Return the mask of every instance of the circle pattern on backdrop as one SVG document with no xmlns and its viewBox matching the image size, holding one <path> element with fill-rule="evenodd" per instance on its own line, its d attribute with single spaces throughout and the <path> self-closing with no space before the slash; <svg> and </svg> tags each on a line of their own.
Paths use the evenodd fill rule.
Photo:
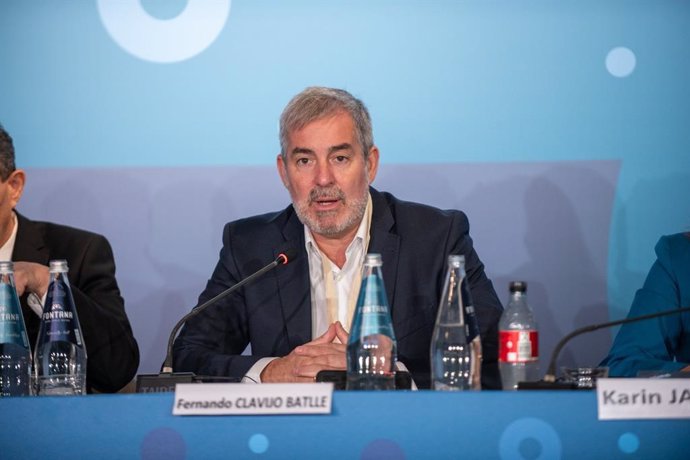
<svg viewBox="0 0 690 460">
<path fill-rule="evenodd" d="M 616 47 L 609 51 L 606 58 L 606 67 L 609 73 L 615 77 L 622 78 L 629 76 L 635 70 L 636 64 L 636 56 L 629 48 L 623 47 Z"/>
<path fill-rule="evenodd" d="M 377 439 L 366 445 L 361 454 L 360 460 L 376 460 L 380 459 L 395 460 L 404 460 L 406 457 L 402 448 L 394 441 L 386 439 Z"/>
<path fill-rule="evenodd" d="M 499 455 L 502 460 L 515 459 L 559 459 L 562 455 L 562 443 L 559 435 L 552 425 L 538 418 L 521 418 L 508 425 L 501 436 L 499 443 Z"/>
<path fill-rule="evenodd" d="M 621 435 L 618 440 L 618 446 L 621 451 L 627 454 L 631 454 L 637 451 L 640 446 L 640 442 L 638 437 L 633 433 L 628 432 Z"/>
<path fill-rule="evenodd" d="M 170 428 L 157 428 L 147 433 L 142 442 L 140 448 L 141 460 L 151 460 L 163 458 L 167 460 L 184 460 L 186 457 L 187 446 L 181 434 Z"/>
<path fill-rule="evenodd" d="M 142 6 L 140 0 L 122 0 L 116 1 L 98 0 L 98 9 L 101 20 L 112 39 L 127 52 L 143 60 L 160 63 L 170 63 L 184 61 L 201 53 L 216 40 L 226 23 L 229 15 L 231 0 L 218 0 L 211 2 L 204 0 L 188 0 L 186 7 L 177 17 L 163 20 L 153 17 Z"/>
<path fill-rule="evenodd" d="M 250 437 L 248 444 L 251 451 L 256 454 L 261 454 L 265 453 L 268 449 L 270 444 L 268 437 L 263 434 L 255 434 Z"/>
</svg>

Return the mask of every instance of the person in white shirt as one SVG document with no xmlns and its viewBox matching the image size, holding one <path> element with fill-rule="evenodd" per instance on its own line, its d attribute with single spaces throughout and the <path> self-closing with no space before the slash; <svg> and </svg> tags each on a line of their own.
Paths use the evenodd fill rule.
<svg viewBox="0 0 690 460">
<path fill-rule="evenodd" d="M 374 145 L 370 116 L 363 103 L 344 90 L 312 86 L 293 98 L 283 112 L 280 122 L 281 153 L 277 156 L 277 171 L 291 198 L 292 204 L 280 212 L 247 218 L 227 224 L 223 236 L 223 248 L 216 268 L 199 300 L 201 304 L 257 269 L 258 261 L 270 261 L 287 248 L 295 248 L 300 254 L 296 261 L 280 268 L 187 321 L 174 345 L 174 369 L 205 375 L 233 376 L 261 382 L 311 382 L 320 370 L 342 370 L 346 368 L 345 345 L 359 286 L 365 253 L 382 253 L 383 274 L 397 341 L 399 361 L 408 366 L 419 388 L 429 388 L 429 347 L 448 254 L 464 254 L 483 342 L 486 387 L 500 387 L 497 368 L 497 322 L 503 309 L 470 240 L 467 219 L 461 211 L 445 211 L 415 203 L 407 203 L 371 187 L 379 166 L 379 149 Z M 251 356 L 241 353 L 251 343 Z"/>
</svg>

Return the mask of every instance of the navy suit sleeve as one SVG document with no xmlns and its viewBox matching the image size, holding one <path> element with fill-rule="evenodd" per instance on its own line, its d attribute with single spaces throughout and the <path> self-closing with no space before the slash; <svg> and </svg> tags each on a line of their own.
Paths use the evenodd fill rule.
<svg viewBox="0 0 690 460">
<path fill-rule="evenodd" d="M 429 349 L 444 281 L 448 255 L 464 255 L 465 267 L 475 308 L 482 344 L 483 357 L 482 366 L 482 388 L 497 389 L 501 387 L 497 361 L 497 324 L 502 311 L 502 306 L 484 270 L 484 266 L 476 252 L 469 234 L 469 223 L 465 214 L 457 210 L 444 211 L 422 205 L 397 201 L 390 197 L 392 204 L 391 208 L 395 219 L 394 236 L 385 241 L 371 239 L 376 245 L 374 249 L 384 251 L 384 279 L 395 277 L 393 289 L 389 289 L 389 303 L 392 299 L 392 314 L 398 347 L 398 358 L 409 368 L 418 387 L 430 388 L 430 368 Z M 390 247 L 395 248 L 395 252 L 386 251 Z"/>
<path fill-rule="evenodd" d="M 497 296 L 492 283 L 485 273 L 484 266 L 473 246 L 473 242 L 469 234 L 470 225 L 465 214 L 459 211 L 454 214 L 448 241 L 449 247 L 447 254 L 460 254 L 465 256 L 465 268 L 477 317 L 481 338 L 483 358 L 482 365 L 482 387 L 488 389 L 500 389 L 501 385 L 497 362 L 498 358 L 498 324 L 503 308 Z"/>
<path fill-rule="evenodd" d="M 601 365 L 609 367 L 610 376 L 635 377 L 641 371 L 675 372 L 689 365 L 683 358 L 681 348 L 689 339 L 687 330 L 683 326 L 683 318 L 688 321 L 688 314 L 668 316 L 656 319 L 624 324 L 619 331 L 608 355 Z M 672 260 L 674 250 L 680 250 L 670 246 L 668 237 L 662 237 L 655 247 L 657 259 L 652 266 L 642 288 L 637 291 L 628 316 L 633 317 L 670 309 L 682 307 L 679 279 Z"/>
<path fill-rule="evenodd" d="M 239 291 L 223 299 L 189 320 L 174 343 L 173 356 L 173 367 L 176 372 L 193 372 L 199 375 L 212 376 L 229 376 L 241 378 L 260 357 L 242 355 L 250 340 L 247 308 L 244 297 L 244 290 Z M 223 234 L 223 245 L 218 262 L 211 277 L 199 298 L 197 306 L 216 296 L 242 279 L 233 252 L 233 242 L 231 236 L 231 225 L 226 224 Z"/>
<path fill-rule="evenodd" d="M 115 275 L 115 265 L 111 246 L 103 236 L 93 234 L 86 242 L 80 258 L 71 262 L 70 273 L 75 275 L 70 283 L 87 349 L 87 380 L 90 388 L 102 392 L 114 392 L 125 386 L 135 376 L 139 362 L 139 349 L 124 309 L 124 301 L 120 294 Z"/>
</svg>

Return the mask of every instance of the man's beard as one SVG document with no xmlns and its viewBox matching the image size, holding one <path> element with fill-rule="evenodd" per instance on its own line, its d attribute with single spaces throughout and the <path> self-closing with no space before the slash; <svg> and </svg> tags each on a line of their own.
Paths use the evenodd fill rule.
<svg viewBox="0 0 690 460">
<path fill-rule="evenodd" d="M 339 235 L 360 223 L 364 215 L 368 199 L 367 189 L 364 190 L 360 197 L 354 198 L 347 200 L 342 190 L 335 186 L 327 187 L 317 187 L 311 190 L 307 200 L 300 202 L 293 202 L 293 206 L 300 221 L 310 229 L 312 233 L 331 237 Z M 335 217 L 339 210 L 329 211 L 322 211 L 310 212 L 310 204 L 322 198 L 335 199 L 340 200 L 345 206 L 345 214 L 341 216 L 340 221 L 323 222 L 331 216 Z"/>
</svg>

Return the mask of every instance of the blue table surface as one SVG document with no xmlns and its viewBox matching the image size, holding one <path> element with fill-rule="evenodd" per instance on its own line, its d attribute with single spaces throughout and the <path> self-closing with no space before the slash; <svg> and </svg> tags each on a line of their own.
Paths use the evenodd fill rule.
<svg viewBox="0 0 690 460">
<path fill-rule="evenodd" d="M 182 459 L 187 458 L 360 458 L 364 459 L 469 458 L 540 458 L 551 459 L 581 456 L 612 459 L 653 458 L 690 458 L 690 419 L 666 420 L 598 421 L 596 393 L 587 391 L 491 392 L 444 393 L 427 391 L 400 392 L 338 392 L 334 394 L 332 415 L 228 416 L 172 416 L 173 394 L 92 395 L 79 397 L 33 397 L 0 399 L 0 458 L 98 458 Z"/>
</svg>

